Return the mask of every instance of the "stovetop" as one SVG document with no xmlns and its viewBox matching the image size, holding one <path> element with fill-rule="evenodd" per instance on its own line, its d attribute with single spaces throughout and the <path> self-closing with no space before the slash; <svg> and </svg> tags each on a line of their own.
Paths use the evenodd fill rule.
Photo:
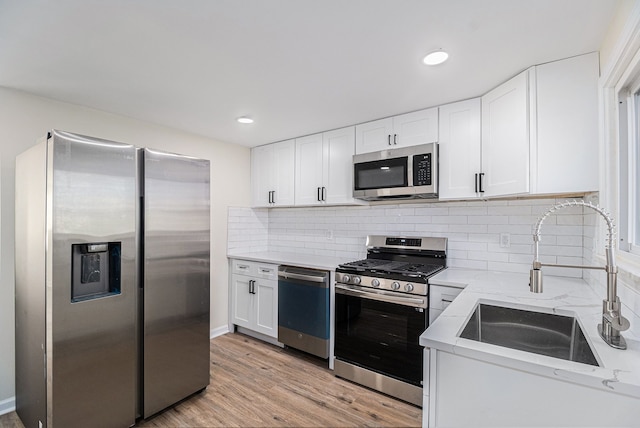
<svg viewBox="0 0 640 428">
<path fill-rule="evenodd" d="M 428 277 L 446 268 L 446 238 L 393 237 L 376 235 L 369 235 L 367 239 L 367 258 L 339 265 L 336 271 L 336 278 L 337 286 L 352 288 L 357 287 L 365 287 L 394 292 L 406 293 L 425 296 L 428 294 Z"/>
<path fill-rule="evenodd" d="M 404 275 L 412 277 L 427 277 L 445 268 L 441 265 L 426 263 L 417 263 L 370 258 L 342 264 L 338 267 L 343 271 L 347 271 L 372 274 L 377 277 L 377 274 L 393 274 Z"/>
</svg>

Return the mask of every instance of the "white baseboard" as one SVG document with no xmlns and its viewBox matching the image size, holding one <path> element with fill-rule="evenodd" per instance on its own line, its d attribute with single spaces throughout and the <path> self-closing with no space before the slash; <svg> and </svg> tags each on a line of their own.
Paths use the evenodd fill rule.
<svg viewBox="0 0 640 428">
<path fill-rule="evenodd" d="M 229 332 L 230 331 L 227 325 L 219 327 L 210 330 L 210 339 L 220 336 Z"/>
<path fill-rule="evenodd" d="M 15 396 L 4 400 L 0 401 L 0 415 L 1 415 L 15 411 Z"/>
</svg>

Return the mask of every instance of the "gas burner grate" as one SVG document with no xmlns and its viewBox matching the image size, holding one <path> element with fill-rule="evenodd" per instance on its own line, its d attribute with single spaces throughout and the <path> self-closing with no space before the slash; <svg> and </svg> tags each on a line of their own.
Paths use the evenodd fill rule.
<svg viewBox="0 0 640 428">
<path fill-rule="evenodd" d="M 380 259 L 365 259 L 357 261 L 351 262 L 340 265 L 339 267 L 345 269 L 354 269 L 361 271 L 367 271 L 373 273 L 381 273 L 379 274 L 390 273 L 411 276 L 428 276 L 444 268 L 441 265 L 403 262 Z"/>
</svg>

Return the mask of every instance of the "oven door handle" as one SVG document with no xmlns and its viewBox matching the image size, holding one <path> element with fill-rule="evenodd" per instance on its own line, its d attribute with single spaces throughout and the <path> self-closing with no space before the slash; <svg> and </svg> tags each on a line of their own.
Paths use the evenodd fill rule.
<svg viewBox="0 0 640 428">
<path fill-rule="evenodd" d="M 339 284 L 336 284 L 335 288 L 335 292 L 339 294 L 361 297 L 367 299 L 380 301 L 388 303 L 392 303 L 421 308 L 426 308 L 427 304 L 426 298 L 419 298 L 395 296 L 373 291 L 366 291 Z"/>
</svg>

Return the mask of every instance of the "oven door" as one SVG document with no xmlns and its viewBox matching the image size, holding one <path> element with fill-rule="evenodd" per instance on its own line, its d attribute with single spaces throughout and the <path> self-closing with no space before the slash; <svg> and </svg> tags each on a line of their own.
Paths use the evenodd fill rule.
<svg viewBox="0 0 640 428">
<path fill-rule="evenodd" d="M 335 358 L 419 386 L 423 377 L 422 348 L 419 344 L 419 337 L 427 327 L 428 319 L 428 296 L 404 296 L 399 293 L 394 293 L 377 290 L 371 290 L 336 283 L 335 292 Z"/>
</svg>

